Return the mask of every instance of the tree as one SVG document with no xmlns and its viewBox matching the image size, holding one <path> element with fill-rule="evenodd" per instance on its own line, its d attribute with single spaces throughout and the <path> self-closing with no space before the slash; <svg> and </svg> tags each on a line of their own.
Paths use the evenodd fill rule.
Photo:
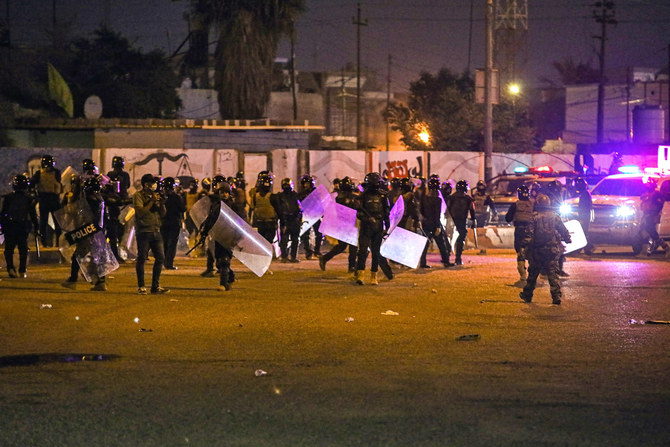
<svg viewBox="0 0 670 447">
<path fill-rule="evenodd" d="M 600 74 L 598 69 L 592 67 L 590 63 L 577 62 L 576 63 L 572 57 L 565 57 L 559 61 L 553 61 L 552 66 L 558 73 L 560 82 L 560 86 L 585 84 L 598 83 L 600 79 Z M 551 86 L 557 86 L 555 82 L 548 78 L 544 77 L 540 80 Z"/>
<path fill-rule="evenodd" d="M 63 75 L 70 83 L 70 87 L 75 98 L 75 114 L 81 115 L 84 101 L 89 95 L 97 95 L 103 100 L 103 117 L 144 118 L 172 118 L 181 104 L 175 89 L 178 85 L 178 80 L 162 51 L 156 50 L 146 53 L 132 47 L 129 41 L 116 32 L 106 28 L 100 28 L 94 32 L 93 39 L 78 38 L 72 43 L 69 68 Z"/>
<path fill-rule="evenodd" d="M 393 104 L 387 112 L 386 117 L 392 125 L 393 130 L 400 131 L 403 135 L 401 140 L 409 149 L 422 150 L 427 147 L 417 136 L 424 126 L 430 135 L 432 148 L 438 150 L 459 150 L 480 151 L 483 145 L 483 107 L 474 101 L 474 80 L 466 73 L 457 75 L 444 68 L 435 75 L 425 72 L 421 73 L 419 79 L 410 84 L 410 97 L 407 105 Z M 502 152 L 524 151 L 533 147 L 534 132 L 529 124 L 524 105 L 514 102 L 507 98 L 503 98 L 500 105 L 494 107 L 494 150 Z"/>
<path fill-rule="evenodd" d="M 214 87 L 218 93 L 219 110 L 223 119 L 253 119 L 263 117 L 270 98 L 274 60 L 281 37 L 292 33 L 296 16 L 304 10 L 304 0 L 191 0 L 191 12 L 198 15 L 198 22 L 202 25 L 216 26 L 217 36 L 217 44 L 215 52 L 215 72 Z"/>
</svg>

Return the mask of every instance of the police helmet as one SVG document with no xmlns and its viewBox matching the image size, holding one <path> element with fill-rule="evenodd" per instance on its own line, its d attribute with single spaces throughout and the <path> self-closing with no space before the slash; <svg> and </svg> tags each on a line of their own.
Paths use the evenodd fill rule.
<svg viewBox="0 0 670 447">
<path fill-rule="evenodd" d="M 201 182 L 202 188 L 208 191 L 211 189 L 212 181 L 212 179 L 208 177 L 207 178 L 203 178 Z"/>
<path fill-rule="evenodd" d="M 292 180 L 293 179 L 287 178 L 282 179 L 281 184 L 281 189 L 284 191 L 293 191 L 294 188 Z"/>
<path fill-rule="evenodd" d="M 19 174 L 13 177 L 12 183 L 12 187 L 14 191 L 24 191 L 28 188 L 29 184 L 29 182 L 28 178 L 24 175 Z"/>
<path fill-rule="evenodd" d="M 579 177 L 575 179 L 573 184 L 574 186 L 575 191 L 579 192 L 583 191 L 587 189 L 587 183 L 583 178 Z"/>
<path fill-rule="evenodd" d="M 363 184 L 364 189 L 368 190 L 375 190 L 379 188 L 381 179 L 379 173 L 375 172 L 371 172 L 366 175 Z"/>
<path fill-rule="evenodd" d="M 97 172 L 97 167 L 92 159 L 87 159 L 82 160 L 82 168 L 85 173 L 93 174 Z"/>
<path fill-rule="evenodd" d="M 300 179 L 300 183 L 303 189 L 311 189 L 315 188 L 315 182 L 314 177 L 308 174 L 304 174 Z"/>
<path fill-rule="evenodd" d="M 483 180 L 479 180 L 477 183 L 476 188 L 479 192 L 484 192 L 486 189 L 486 184 Z"/>
<path fill-rule="evenodd" d="M 345 177 L 341 179 L 339 186 L 340 190 L 343 191 L 352 191 L 355 189 L 355 185 L 353 181 L 350 177 L 346 176 Z"/>
<path fill-rule="evenodd" d="M 211 182 L 211 186 L 212 190 L 217 190 L 219 187 L 221 183 L 226 182 L 226 178 L 224 176 L 220 175 L 216 175 L 212 178 Z"/>
<path fill-rule="evenodd" d="M 439 190 L 440 188 L 440 180 L 438 176 L 431 176 L 428 181 L 428 185 L 427 185 L 429 190 Z"/>
<path fill-rule="evenodd" d="M 401 179 L 397 177 L 393 177 L 395 178 L 392 178 L 390 184 L 392 189 L 400 189 L 402 184 Z"/>
<path fill-rule="evenodd" d="M 551 205 L 551 202 L 550 197 L 544 194 L 539 194 L 537 197 L 535 204 L 538 209 L 549 209 Z"/>
<path fill-rule="evenodd" d="M 450 181 L 444 181 L 441 186 L 441 190 L 444 197 L 445 196 L 451 195 L 453 188 Z"/>
<path fill-rule="evenodd" d="M 238 171 L 236 174 L 234 183 L 235 187 L 243 189 L 246 187 L 246 183 L 243 171 Z"/>
<path fill-rule="evenodd" d="M 125 162 L 123 158 L 119 156 L 115 156 L 112 158 L 112 162 L 111 164 L 112 168 L 114 168 L 123 169 L 125 165 Z"/>
<path fill-rule="evenodd" d="M 228 181 L 224 180 L 225 181 L 216 182 L 218 183 L 212 185 L 216 188 L 214 189 L 219 192 L 219 194 L 223 193 L 227 194 L 231 194 L 232 190 L 232 186 L 231 185 Z"/>
<path fill-rule="evenodd" d="M 51 168 L 55 167 L 56 162 L 55 161 L 54 157 L 48 154 L 44 154 L 41 160 L 41 167 L 46 169 L 47 168 L 51 167 Z"/>
<path fill-rule="evenodd" d="M 257 185 L 258 188 L 262 190 L 268 191 L 272 188 L 273 184 L 273 179 L 271 174 L 267 173 L 262 176 L 258 178 Z"/>
<path fill-rule="evenodd" d="M 332 182 L 333 184 L 333 190 L 336 191 L 334 192 L 339 191 L 341 180 L 340 178 L 334 178 Z"/>
<path fill-rule="evenodd" d="M 400 179 L 401 185 L 401 190 L 405 193 L 407 192 L 411 192 L 413 188 L 413 183 L 409 177 L 404 177 Z"/>
<path fill-rule="evenodd" d="M 517 195 L 520 200 L 528 200 L 530 196 L 530 191 L 528 187 L 524 183 L 517 188 Z"/>
<path fill-rule="evenodd" d="M 176 188 L 175 187 L 179 186 L 179 180 L 172 177 L 166 177 L 163 181 L 163 188 L 168 191 L 172 191 Z"/>
<path fill-rule="evenodd" d="M 149 184 L 147 185 L 152 185 L 156 183 L 156 176 L 155 178 L 153 174 L 146 173 L 148 174 L 144 174 L 141 178 L 141 183 L 142 185 Z"/>
<path fill-rule="evenodd" d="M 461 180 L 456 183 L 456 191 L 467 192 L 469 188 L 468 182 L 465 180 Z"/>
<path fill-rule="evenodd" d="M 95 176 L 97 177 L 90 177 L 85 180 L 83 186 L 84 191 L 89 192 L 100 192 L 101 190 L 101 185 L 99 177 Z"/>
</svg>

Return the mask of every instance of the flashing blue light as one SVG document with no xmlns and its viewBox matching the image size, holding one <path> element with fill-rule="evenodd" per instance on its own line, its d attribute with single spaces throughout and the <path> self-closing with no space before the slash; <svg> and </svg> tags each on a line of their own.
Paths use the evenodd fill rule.
<svg viewBox="0 0 670 447">
<path fill-rule="evenodd" d="M 635 165 L 625 165 L 618 168 L 619 172 L 625 174 L 638 174 L 641 172 L 639 167 Z"/>
<path fill-rule="evenodd" d="M 528 172 L 528 168 L 523 166 L 519 166 L 519 167 L 514 168 L 514 173 L 523 173 Z"/>
</svg>

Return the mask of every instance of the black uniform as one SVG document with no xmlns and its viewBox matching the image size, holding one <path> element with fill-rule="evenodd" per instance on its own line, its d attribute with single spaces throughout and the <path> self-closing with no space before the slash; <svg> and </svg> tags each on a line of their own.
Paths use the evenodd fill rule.
<svg viewBox="0 0 670 447">
<path fill-rule="evenodd" d="M 232 284 L 235 280 L 235 276 L 230 266 L 233 255 L 231 250 L 225 247 L 218 242 L 214 240 L 214 256 L 217 269 L 219 272 L 219 285 L 226 291 L 230 290 Z M 223 198 L 216 192 L 207 196 L 211 202 L 211 207 L 207 218 L 201 227 L 201 237 L 206 237 L 209 231 L 216 222 L 219 216 L 222 202 L 232 209 L 233 201 L 229 194 Z"/>
<path fill-rule="evenodd" d="M 357 217 L 360 221 L 356 273 L 364 270 L 369 250 L 371 254 L 371 272 L 375 274 L 380 266 L 385 275 L 390 279 L 393 278 L 392 272 L 385 258 L 380 255 L 380 249 L 383 239 L 390 225 L 389 220 L 390 207 L 387 196 L 380 191 L 375 189 L 370 189 L 363 192 L 358 203 Z"/>
<path fill-rule="evenodd" d="M 8 273 L 12 276 L 17 276 L 14 266 L 13 257 L 14 251 L 18 246 L 19 256 L 19 267 L 18 274 L 24 276 L 27 270 L 28 238 L 31 228 L 31 222 L 34 229 L 38 228 L 37 217 L 33 200 L 24 190 L 18 190 L 8 194 L 3 197 L 2 208 L 0 212 L 0 224 L 5 237 L 5 245 L 4 254 Z"/>
<path fill-rule="evenodd" d="M 521 299 L 531 303 L 537 279 L 540 273 L 546 274 L 550 285 L 550 292 L 554 304 L 560 304 L 562 295 L 558 274 L 558 257 L 563 251 L 562 241 L 570 242 L 569 233 L 558 214 L 549 207 L 539 207 L 538 211 L 534 215 L 533 221 L 529 228 L 526 247 L 526 254 L 529 260 L 528 277 L 524 288 L 520 295 Z"/>
<path fill-rule="evenodd" d="M 39 230 L 42 240 L 42 245 L 49 247 L 52 246 L 52 239 L 49 235 L 48 224 L 49 215 L 51 214 L 55 228 L 56 241 L 60 235 L 60 229 L 56 220 L 53 216 L 53 212 L 57 211 L 60 207 L 60 193 L 62 192 L 61 177 L 61 172 L 54 167 L 42 168 L 36 172 L 29 183 L 36 188 L 38 200 L 39 216 Z"/>
<path fill-rule="evenodd" d="M 123 234 L 123 226 L 119 219 L 122 206 L 127 203 L 127 199 L 124 200 L 114 187 L 114 184 L 107 184 L 102 190 L 102 196 L 104 200 L 106 210 L 105 214 L 104 229 L 110 245 L 112 252 L 119 263 L 125 262 L 121 257 L 118 250 L 118 244 Z"/>
<path fill-rule="evenodd" d="M 462 266 L 462 253 L 467 234 L 467 219 L 469 214 L 474 223 L 475 217 L 474 199 L 464 191 L 457 190 L 448 198 L 447 207 L 448 211 L 453 220 L 459 235 L 455 243 L 455 263 Z"/>
<path fill-rule="evenodd" d="M 272 199 L 273 205 L 279 218 L 280 236 L 279 244 L 281 252 L 281 259 L 286 262 L 289 258 L 288 242 L 291 241 L 290 252 L 290 261 L 296 262 L 302 221 L 302 209 L 299 200 L 298 193 L 292 190 L 283 190 L 281 193 L 273 194 Z"/>
<path fill-rule="evenodd" d="M 186 208 L 184 199 L 182 195 L 172 190 L 166 192 L 165 197 L 165 215 L 162 220 L 161 233 L 164 242 L 165 256 L 165 268 L 170 270 L 175 269 L 174 264 L 174 259 L 176 255 L 177 246 Z"/>
<path fill-rule="evenodd" d="M 426 259 L 431 240 L 435 240 L 441 255 L 441 261 L 446 268 L 451 265 L 449 260 L 451 248 L 445 244 L 446 237 L 444 235 L 444 231 L 441 221 L 442 200 L 437 190 L 430 189 L 421 197 L 421 207 L 422 225 L 424 233 L 428 240 L 425 248 L 422 254 L 420 264 L 420 268 L 428 268 Z"/>
</svg>

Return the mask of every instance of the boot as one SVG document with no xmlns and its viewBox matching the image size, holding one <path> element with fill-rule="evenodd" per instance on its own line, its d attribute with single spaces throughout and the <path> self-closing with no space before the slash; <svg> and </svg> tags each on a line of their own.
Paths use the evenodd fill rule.
<svg viewBox="0 0 670 447">
<path fill-rule="evenodd" d="M 527 273 L 525 263 L 525 261 L 517 261 L 517 269 L 519 273 L 521 281 L 525 281 L 527 277 Z"/>
<path fill-rule="evenodd" d="M 649 256 L 649 252 L 650 248 L 651 247 L 649 243 L 643 243 L 641 246 L 641 250 L 639 254 L 638 255 L 639 258 L 646 258 Z"/>
<path fill-rule="evenodd" d="M 356 283 L 360 285 L 363 285 L 362 276 L 360 271 L 358 270 L 354 270 L 353 279 L 355 282 Z"/>
<path fill-rule="evenodd" d="M 377 285 L 379 284 L 377 278 L 377 272 L 371 272 L 370 275 L 370 284 L 373 285 Z"/>
</svg>

